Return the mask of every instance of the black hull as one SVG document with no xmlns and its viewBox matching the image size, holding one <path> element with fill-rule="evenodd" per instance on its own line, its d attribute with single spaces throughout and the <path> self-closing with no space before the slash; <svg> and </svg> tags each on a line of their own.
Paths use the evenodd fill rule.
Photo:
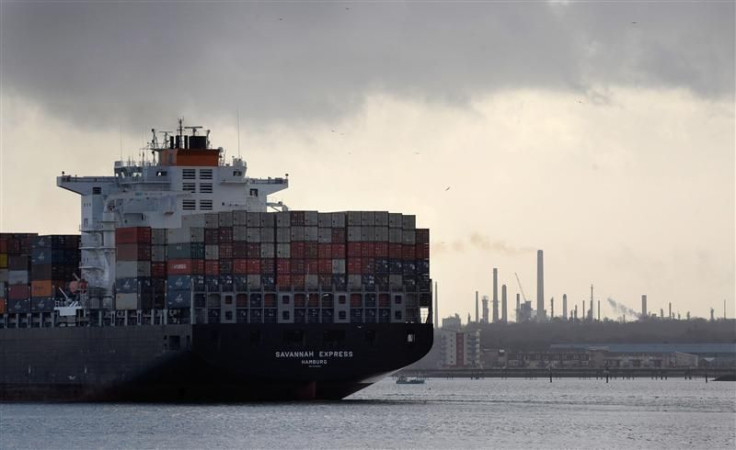
<svg viewBox="0 0 736 450">
<path fill-rule="evenodd" d="M 328 324 L 290 325 L 218 324 L 214 325 L 175 325 L 128 327 L 17 329 L 0 329 L 0 401 L 197 402 L 228 402 L 314 400 L 334 400 L 343 398 L 418 360 L 428 352 L 432 344 L 432 324 Z"/>
</svg>

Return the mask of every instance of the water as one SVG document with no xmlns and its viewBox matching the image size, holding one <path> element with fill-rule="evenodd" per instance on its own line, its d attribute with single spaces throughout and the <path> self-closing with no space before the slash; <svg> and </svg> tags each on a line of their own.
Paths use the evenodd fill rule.
<svg viewBox="0 0 736 450">
<path fill-rule="evenodd" d="M 228 405 L 196 405 L 0 404 L 0 448 L 61 448 L 192 448 L 518 448 L 685 448 L 732 449 L 736 447 L 736 383 L 675 380 L 613 380 L 608 384 L 600 380 L 557 379 L 552 383 L 544 379 L 429 380 L 423 385 L 397 385 L 389 378 L 341 402 Z"/>
</svg>

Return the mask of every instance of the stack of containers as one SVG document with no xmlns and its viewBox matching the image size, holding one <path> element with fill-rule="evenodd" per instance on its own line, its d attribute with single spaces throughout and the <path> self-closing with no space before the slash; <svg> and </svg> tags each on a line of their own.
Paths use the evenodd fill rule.
<svg viewBox="0 0 736 450">
<path fill-rule="evenodd" d="M 7 281 L 8 285 L 7 290 L 7 302 L 6 309 L 9 314 L 25 314 L 31 312 L 30 296 L 31 298 L 30 279 L 31 255 L 33 240 L 38 234 L 24 234 L 16 233 L 8 235 L 7 244 L 7 256 L 8 264 Z"/>
<path fill-rule="evenodd" d="M 78 270 L 80 259 L 79 245 L 81 238 L 77 235 L 49 235 L 47 236 L 37 236 L 32 239 L 30 276 L 31 282 L 31 312 L 36 313 L 42 312 L 44 313 L 53 312 L 56 300 L 63 301 L 64 297 L 60 290 L 66 289 L 69 282 L 74 280 L 74 275 Z"/>
<path fill-rule="evenodd" d="M 153 309 L 160 309 L 164 308 L 166 297 L 166 279 L 167 275 L 166 258 L 166 229 L 151 229 L 151 275 L 152 297 Z"/>
<path fill-rule="evenodd" d="M 153 299 L 154 287 L 151 280 L 151 265 L 152 251 L 151 247 L 152 231 L 150 227 L 124 227 L 116 229 L 115 235 L 116 255 L 115 282 L 116 292 L 116 301 L 115 306 L 117 310 L 128 310 L 151 309 L 153 305 Z"/>
<path fill-rule="evenodd" d="M 170 309 L 190 309 L 193 292 L 205 292 L 205 242 L 206 236 L 209 241 L 216 240 L 217 236 L 217 215 L 206 215 L 184 216 L 182 229 L 166 229 L 165 251 L 166 265 L 166 306 Z M 205 303 L 204 295 L 194 295 L 195 307 L 204 308 Z M 205 227 L 208 222 L 210 227 Z"/>
</svg>

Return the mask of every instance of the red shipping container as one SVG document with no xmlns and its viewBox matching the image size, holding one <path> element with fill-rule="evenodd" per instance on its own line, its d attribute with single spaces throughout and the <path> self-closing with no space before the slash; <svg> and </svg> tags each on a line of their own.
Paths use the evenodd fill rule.
<svg viewBox="0 0 736 450">
<path fill-rule="evenodd" d="M 350 296 L 350 304 L 351 308 L 358 308 L 362 307 L 362 294 L 358 293 L 351 293 Z"/>
<path fill-rule="evenodd" d="M 116 245 L 123 244 L 151 244 L 151 227 L 124 227 L 122 228 L 116 228 L 115 233 L 115 239 Z"/>
<path fill-rule="evenodd" d="M 248 243 L 247 246 L 247 258 L 252 259 L 259 259 L 261 256 L 261 244 L 257 243 Z"/>
<path fill-rule="evenodd" d="M 219 244 L 220 243 L 227 243 L 232 242 L 233 233 L 232 231 L 232 227 L 222 227 L 218 229 Z"/>
<path fill-rule="evenodd" d="M 292 275 L 291 277 L 292 285 L 294 288 L 299 289 L 303 289 L 305 284 L 305 276 L 303 275 Z"/>
<path fill-rule="evenodd" d="M 374 254 L 373 256 L 377 258 L 387 258 L 389 257 L 388 242 L 376 242 L 374 245 Z"/>
<path fill-rule="evenodd" d="M 402 247 L 402 255 L 401 259 L 405 260 L 414 260 L 415 258 L 415 245 L 409 244 L 403 244 Z"/>
<path fill-rule="evenodd" d="M 303 275 L 306 271 L 306 264 L 304 259 L 292 259 L 291 262 L 291 273 L 294 274 L 298 274 Z"/>
<path fill-rule="evenodd" d="M 167 265 L 167 275 L 190 275 L 194 274 L 193 265 L 193 260 L 187 259 L 182 259 L 180 260 L 170 260 L 166 263 Z"/>
<path fill-rule="evenodd" d="M 270 258 L 266 259 L 265 258 L 261 260 L 261 274 L 271 274 L 275 273 L 276 267 L 275 263 L 275 259 Z"/>
<path fill-rule="evenodd" d="M 2 298 L 0 298 L 0 315 L 6 313 L 6 299 Z"/>
<path fill-rule="evenodd" d="M 363 270 L 362 269 L 362 260 L 359 258 L 353 258 L 347 260 L 347 273 L 350 274 L 362 274 Z"/>
<path fill-rule="evenodd" d="M 206 228 L 204 231 L 204 236 L 205 244 L 208 245 L 214 245 L 219 243 L 219 233 L 218 229 L 211 228 L 213 229 Z"/>
<path fill-rule="evenodd" d="M 241 259 L 248 258 L 248 243 L 240 241 L 236 241 L 232 243 L 232 257 L 236 259 Z M 260 253 L 260 247 L 259 250 Z"/>
<path fill-rule="evenodd" d="M 346 233 L 345 228 L 333 228 L 332 231 L 332 243 L 344 244 L 346 241 Z"/>
<path fill-rule="evenodd" d="M 309 259 L 304 261 L 306 261 L 306 274 L 315 275 L 319 274 L 320 272 L 320 268 L 319 259 Z"/>
<path fill-rule="evenodd" d="M 371 258 L 375 257 L 375 244 L 372 242 L 364 242 L 362 245 L 362 249 L 361 256 L 365 257 L 369 257 Z"/>
<path fill-rule="evenodd" d="M 300 258 L 300 259 L 305 257 L 305 243 L 303 242 L 292 242 L 291 245 L 290 254 L 291 258 Z"/>
<path fill-rule="evenodd" d="M 319 258 L 319 244 L 316 242 L 306 242 L 305 245 L 305 258 L 310 259 L 315 259 Z"/>
<path fill-rule="evenodd" d="M 151 276 L 155 278 L 162 278 L 166 277 L 167 270 L 166 267 L 166 263 L 164 262 L 152 262 L 151 265 Z"/>
<path fill-rule="evenodd" d="M 302 308 L 306 306 L 306 295 L 302 293 L 297 293 L 295 294 L 294 295 L 294 306 L 297 307 L 302 307 Z"/>
<path fill-rule="evenodd" d="M 430 247 L 428 243 L 423 243 L 425 244 L 416 244 L 415 249 L 415 255 L 416 259 L 428 259 L 430 256 Z"/>
<path fill-rule="evenodd" d="M 120 244 L 116 246 L 116 259 L 119 261 L 150 261 L 151 257 L 151 248 L 149 244 Z"/>
<path fill-rule="evenodd" d="M 389 258 L 392 259 L 401 259 L 402 257 L 402 244 L 398 243 L 389 243 L 388 252 L 389 250 Z"/>
<path fill-rule="evenodd" d="M 330 244 L 320 243 L 319 246 L 319 258 L 322 259 L 331 259 L 332 257 L 332 245 Z"/>
<path fill-rule="evenodd" d="M 359 242 L 351 242 L 347 244 L 347 257 L 349 258 L 362 256 L 362 244 Z"/>
<path fill-rule="evenodd" d="M 345 259 L 346 257 L 346 245 L 344 244 L 332 244 L 332 258 L 335 259 Z"/>
<path fill-rule="evenodd" d="M 247 269 L 246 271 L 248 275 L 259 275 L 261 272 L 261 260 L 259 259 L 248 259 L 247 262 Z"/>
<path fill-rule="evenodd" d="M 205 274 L 205 261 L 200 259 L 196 260 L 192 260 L 192 274 L 197 275 L 201 275 Z"/>
<path fill-rule="evenodd" d="M 332 272 L 332 259 L 320 259 L 319 262 L 319 274 L 324 275 L 331 274 Z"/>
<path fill-rule="evenodd" d="M 247 261 L 249 260 L 243 259 L 234 259 L 233 262 L 233 274 L 238 275 L 244 275 L 248 274 L 248 268 Z"/>
<path fill-rule="evenodd" d="M 362 273 L 367 274 L 372 274 L 375 272 L 375 268 L 374 259 L 372 258 L 361 258 Z"/>
<path fill-rule="evenodd" d="M 219 258 L 222 259 L 229 259 L 233 258 L 233 245 L 229 243 L 223 243 L 219 244 Z"/>
<path fill-rule="evenodd" d="M 8 299 L 13 300 L 21 300 L 30 298 L 31 294 L 30 286 L 26 284 L 20 285 L 10 285 L 8 288 Z"/>
<path fill-rule="evenodd" d="M 291 272 L 290 259 L 277 259 L 276 262 L 276 273 L 279 275 L 283 275 L 290 274 Z"/>
<path fill-rule="evenodd" d="M 219 261 L 215 261 L 209 260 L 205 262 L 205 275 L 219 275 Z"/>
<path fill-rule="evenodd" d="M 1 237 L 0 238 L 0 253 L 4 254 L 8 253 L 8 237 L 4 236 L 3 236 Z"/>
<path fill-rule="evenodd" d="M 278 287 L 287 287 L 291 286 L 291 275 L 289 274 L 278 274 L 276 279 L 276 283 Z"/>
</svg>

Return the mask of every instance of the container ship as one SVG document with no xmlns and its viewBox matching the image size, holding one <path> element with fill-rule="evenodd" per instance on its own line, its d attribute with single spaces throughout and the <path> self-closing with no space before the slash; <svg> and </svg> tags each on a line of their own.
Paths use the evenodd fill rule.
<svg viewBox="0 0 736 450">
<path fill-rule="evenodd" d="M 433 345 L 432 284 L 429 275 L 429 230 L 416 227 L 415 216 L 381 211 L 316 212 L 290 210 L 284 203 L 269 202 L 269 196 L 288 187 L 288 177 L 250 178 L 245 161 L 238 157 L 226 163 L 223 149 L 210 146 L 210 132 L 198 127 L 184 127 L 180 119 L 176 133 L 152 131 L 149 159 L 115 163 L 113 176 L 71 176 L 61 172 L 56 185 L 81 196 L 80 235 L 0 234 L 0 401 L 93 401 L 230 402 L 272 400 L 341 399 L 422 358 Z"/>
</svg>

